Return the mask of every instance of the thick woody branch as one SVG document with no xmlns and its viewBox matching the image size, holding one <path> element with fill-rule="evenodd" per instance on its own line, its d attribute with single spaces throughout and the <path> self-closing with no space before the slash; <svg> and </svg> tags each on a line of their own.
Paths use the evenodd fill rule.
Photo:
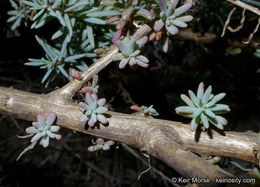
<svg viewBox="0 0 260 187">
<path fill-rule="evenodd" d="M 17 118 L 33 121 L 35 121 L 38 114 L 46 115 L 51 112 L 55 112 L 57 116 L 57 124 L 62 127 L 71 129 L 96 136 L 107 138 L 122 142 L 137 148 L 141 148 L 145 150 L 150 154 L 163 161 L 175 169 L 184 176 L 189 177 L 211 178 L 222 177 L 230 177 L 231 175 L 217 166 L 209 164 L 200 157 L 192 153 L 189 149 L 193 151 L 205 153 L 207 148 L 210 154 L 234 156 L 235 157 L 255 161 L 253 157 L 252 152 L 254 141 L 252 137 L 256 135 L 248 137 L 246 135 L 233 133 L 226 135 L 226 142 L 218 143 L 224 138 L 216 133 L 212 140 L 204 134 L 198 143 L 192 143 L 194 136 L 189 130 L 189 126 L 176 122 L 148 118 L 118 113 L 110 112 L 111 117 L 107 119 L 109 122 L 108 126 L 101 126 L 93 128 L 85 129 L 85 125 L 80 123 L 79 120 L 82 115 L 81 109 L 78 104 L 70 103 L 64 105 L 58 102 L 53 101 L 53 98 L 46 95 L 39 95 L 7 88 L 0 87 L 0 113 L 11 115 Z M 231 146 L 231 142 L 236 144 Z M 239 147 L 238 151 L 235 147 Z"/>
</svg>

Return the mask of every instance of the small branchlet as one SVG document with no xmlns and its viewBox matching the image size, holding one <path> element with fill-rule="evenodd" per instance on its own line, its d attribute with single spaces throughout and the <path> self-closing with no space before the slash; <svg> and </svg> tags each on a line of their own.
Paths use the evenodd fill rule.
<svg viewBox="0 0 260 187">
<path fill-rule="evenodd" d="M 89 146 L 88 149 L 88 151 L 92 152 L 97 151 L 105 151 L 110 150 L 110 146 L 114 145 L 116 143 L 112 140 L 104 141 L 104 139 L 102 138 L 98 138 L 97 140 L 92 142 L 93 144 L 93 146 Z"/>
</svg>

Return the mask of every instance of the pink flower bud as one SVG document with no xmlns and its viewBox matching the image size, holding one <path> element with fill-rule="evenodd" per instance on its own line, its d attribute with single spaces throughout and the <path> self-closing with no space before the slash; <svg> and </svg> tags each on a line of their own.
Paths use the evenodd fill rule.
<svg viewBox="0 0 260 187">
<path fill-rule="evenodd" d="M 155 39 L 156 35 L 156 33 L 154 31 L 149 37 L 149 41 L 151 41 Z"/>
<path fill-rule="evenodd" d="M 156 35 L 156 39 L 157 41 L 161 40 L 162 36 L 162 32 L 158 32 Z"/>
<path fill-rule="evenodd" d="M 102 138 L 98 138 L 96 141 L 97 144 L 99 144 L 103 145 L 104 143 L 104 139 Z"/>
<path fill-rule="evenodd" d="M 140 108 L 136 105 L 133 105 L 129 108 L 132 110 L 138 111 L 139 109 Z"/>
<path fill-rule="evenodd" d="M 72 68 L 70 72 L 71 76 L 76 79 L 80 79 L 80 75 L 79 71 L 75 70 L 77 69 Z"/>
</svg>

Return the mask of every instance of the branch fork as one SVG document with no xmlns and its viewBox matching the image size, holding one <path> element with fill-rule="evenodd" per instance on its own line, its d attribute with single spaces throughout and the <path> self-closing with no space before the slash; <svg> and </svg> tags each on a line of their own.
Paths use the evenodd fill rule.
<svg viewBox="0 0 260 187">
<path fill-rule="evenodd" d="M 210 164 L 192 152 L 200 154 L 206 154 L 231 157 L 248 161 L 254 163 L 258 163 L 253 151 L 257 137 L 257 133 L 246 133 L 226 132 L 225 136 L 213 132 L 214 139 L 211 139 L 206 133 L 202 133 L 198 142 L 195 141 L 195 133 L 189 131 L 189 126 L 178 122 L 146 118 L 139 116 L 110 112 L 111 118 L 108 118 L 109 125 L 86 129 L 80 122 L 82 114 L 81 107 L 71 101 L 72 96 L 79 90 L 96 74 L 112 62 L 112 56 L 118 52 L 118 48 L 113 45 L 110 50 L 104 56 L 82 73 L 82 79 L 72 81 L 63 87 L 46 95 L 35 94 L 8 88 L 0 87 L 0 101 L 9 96 L 6 103 L 0 102 L 0 113 L 15 116 L 15 117 L 31 121 L 35 121 L 36 116 L 40 114 L 44 115 L 53 112 L 57 115 L 57 125 L 84 133 L 125 143 L 139 149 L 144 148 L 151 155 L 163 161 L 181 174 L 186 177 L 194 177 L 215 179 L 216 178 L 233 177 L 231 174 L 223 170 L 218 166 Z M 133 37 L 138 39 L 148 34 L 151 30 L 150 26 L 144 25 L 137 30 Z"/>
</svg>

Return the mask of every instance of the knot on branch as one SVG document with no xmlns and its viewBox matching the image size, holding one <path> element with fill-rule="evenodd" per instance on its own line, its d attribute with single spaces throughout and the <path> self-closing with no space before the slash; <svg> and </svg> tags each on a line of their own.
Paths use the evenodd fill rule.
<svg viewBox="0 0 260 187">
<path fill-rule="evenodd" d="M 156 146 L 166 146 L 170 145 L 173 146 L 177 144 L 181 145 L 181 141 L 179 136 L 175 129 L 169 126 L 158 126 L 158 124 L 154 124 L 145 130 L 144 131 L 140 138 L 142 138 L 144 142 L 144 149 L 148 152 L 152 153 Z"/>
</svg>

